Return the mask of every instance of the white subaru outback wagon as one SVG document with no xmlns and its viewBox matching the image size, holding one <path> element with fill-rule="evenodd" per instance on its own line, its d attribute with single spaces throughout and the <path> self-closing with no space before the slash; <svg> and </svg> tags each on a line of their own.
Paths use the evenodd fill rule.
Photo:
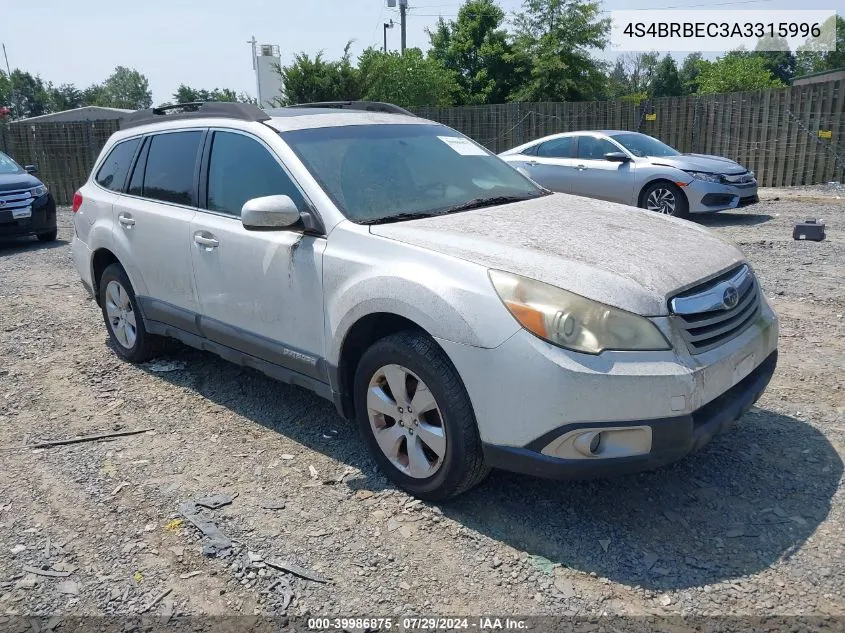
<svg viewBox="0 0 845 633">
<path fill-rule="evenodd" d="M 239 104 L 209 104 L 139 111 L 107 142 L 87 183 L 74 196 L 72 253 L 83 282 L 99 303 L 116 353 L 130 362 L 143 362 L 160 352 L 167 336 L 332 399 L 343 416 L 356 420 L 378 464 L 400 487 L 425 499 L 443 499 L 466 491 L 494 468 L 556 478 L 601 476 L 652 469 L 699 448 L 741 416 L 759 398 L 774 372 L 777 356 L 777 320 L 740 250 L 693 223 L 610 203 L 546 191 L 476 143 L 453 130 L 385 104 L 350 102 L 266 110 Z"/>
</svg>

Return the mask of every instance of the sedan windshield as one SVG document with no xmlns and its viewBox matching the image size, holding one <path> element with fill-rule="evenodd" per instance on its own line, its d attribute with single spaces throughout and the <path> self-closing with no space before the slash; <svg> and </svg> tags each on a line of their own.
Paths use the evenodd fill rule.
<svg viewBox="0 0 845 633">
<path fill-rule="evenodd" d="M 656 157 L 675 156 L 680 155 L 680 152 L 656 139 L 647 135 L 636 133 L 622 133 L 611 135 L 611 138 L 620 144 L 637 157 Z"/>
<path fill-rule="evenodd" d="M 537 197 L 547 193 L 500 159 L 469 139 L 446 127 L 433 124 L 377 124 L 316 128 L 285 132 L 280 134 L 348 219 L 358 223 L 370 224 L 426 217 Z"/>
<path fill-rule="evenodd" d="M 14 174 L 19 173 L 23 171 L 17 163 L 4 153 L 0 152 L 0 174 Z"/>
</svg>

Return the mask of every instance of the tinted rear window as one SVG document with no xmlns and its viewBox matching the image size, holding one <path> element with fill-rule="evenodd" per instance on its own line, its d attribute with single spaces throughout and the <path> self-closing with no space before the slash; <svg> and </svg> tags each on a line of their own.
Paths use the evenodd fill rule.
<svg viewBox="0 0 845 633">
<path fill-rule="evenodd" d="M 143 197 L 184 205 L 195 206 L 196 189 L 194 185 L 194 178 L 200 146 L 203 134 L 201 131 L 187 131 L 155 135 L 151 140 L 144 176 Z"/>
<path fill-rule="evenodd" d="M 133 157 L 140 142 L 140 138 L 135 138 L 117 144 L 111 151 L 103 163 L 98 172 L 96 177 L 96 181 L 100 186 L 113 191 L 122 191 L 130 168 Z"/>
</svg>

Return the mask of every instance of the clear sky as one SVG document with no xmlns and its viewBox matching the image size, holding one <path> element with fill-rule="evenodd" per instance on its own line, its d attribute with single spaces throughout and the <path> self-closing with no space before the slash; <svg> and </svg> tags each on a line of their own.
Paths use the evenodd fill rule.
<svg viewBox="0 0 845 633">
<path fill-rule="evenodd" d="M 196 88 L 228 88 L 256 95 L 248 40 L 254 35 L 260 43 L 280 45 L 283 63 L 289 62 L 297 51 L 313 54 L 323 49 L 329 58 L 339 57 L 347 40 L 354 40 L 352 51 L 355 56 L 370 45 L 382 46 L 383 22 L 398 18 L 398 10 L 386 8 L 386 0 L 146 0 L 137 3 L 126 0 L 38 0 L 34 2 L 1 0 L 0 39 L 6 46 L 10 65 L 37 74 L 55 84 L 70 82 L 82 88 L 106 78 L 118 64 L 136 68 L 149 78 L 155 103 L 167 101 L 181 82 Z M 679 8 L 798 9 L 794 0 L 603 0 L 603 9 Z M 438 16 L 455 17 L 462 0 L 409 0 L 408 45 L 427 49 L 428 39 L 425 29 L 434 25 Z M 800 9 L 833 9 L 842 0 L 802 0 Z M 522 0 L 497 0 L 508 14 L 520 8 Z M 399 49 L 399 25 L 388 32 L 388 46 Z"/>
</svg>

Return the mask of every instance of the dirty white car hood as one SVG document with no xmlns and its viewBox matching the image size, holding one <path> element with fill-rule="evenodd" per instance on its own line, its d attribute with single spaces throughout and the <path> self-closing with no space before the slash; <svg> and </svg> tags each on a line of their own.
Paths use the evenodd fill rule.
<svg viewBox="0 0 845 633">
<path fill-rule="evenodd" d="M 733 245 L 705 229 L 692 223 L 627 206 L 563 194 L 555 194 L 527 201 L 442 216 L 371 226 L 372 234 L 432 250 L 492 268 L 520 274 L 638 314 L 653 316 L 668 314 L 668 299 L 675 294 L 735 266 L 744 260 L 742 253 Z"/>
</svg>

